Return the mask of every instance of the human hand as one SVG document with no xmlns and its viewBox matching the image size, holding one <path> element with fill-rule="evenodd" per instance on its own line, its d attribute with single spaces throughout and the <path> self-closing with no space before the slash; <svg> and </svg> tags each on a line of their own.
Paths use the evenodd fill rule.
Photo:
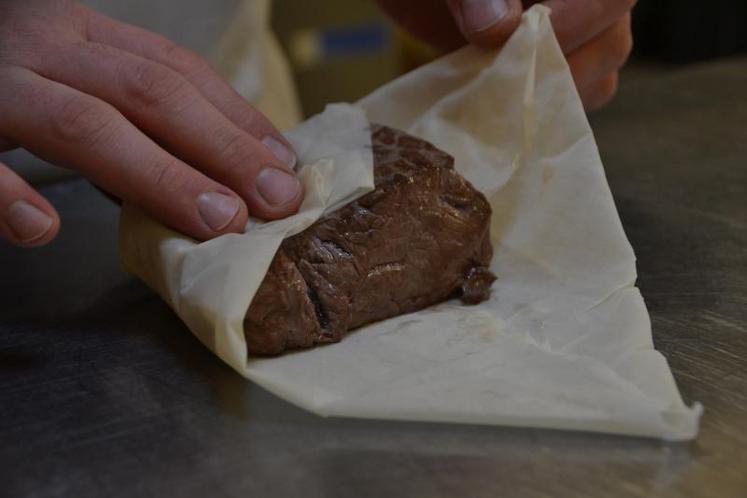
<svg viewBox="0 0 747 498">
<path fill-rule="evenodd" d="M 242 231 L 250 214 L 267 220 L 295 213 L 304 195 L 293 170 L 296 158 L 291 148 L 267 118 L 241 98 L 202 58 L 154 33 L 102 16 L 71 0 L 3 0 L 0 4 L 0 151 L 20 146 L 46 160 L 76 170 L 103 189 L 144 209 L 159 221 L 201 241 L 225 233 Z M 49 202 L 6 166 L 0 163 L 0 237 L 20 246 L 40 246 L 52 240 L 59 230 L 59 216 Z"/>
<path fill-rule="evenodd" d="M 590 111 L 604 106 L 616 93 L 619 69 L 624 65 L 632 48 L 632 36 L 629 17 L 636 0 L 529 0 L 522 4 L 521 0 L 430 0 L 411 0 L 404 2 L 397 0 L 379 0 L 382 8 L 416 36 L 442 49 L 452 50 L 468 42 L 481 47 L 494 48 L 502 46 L 518 26 L 524 7 L 540 2 L 552 9 L 551 20 L 560 45 L 566 57 L 582 101 L 586 109 Z"/>
</svg>

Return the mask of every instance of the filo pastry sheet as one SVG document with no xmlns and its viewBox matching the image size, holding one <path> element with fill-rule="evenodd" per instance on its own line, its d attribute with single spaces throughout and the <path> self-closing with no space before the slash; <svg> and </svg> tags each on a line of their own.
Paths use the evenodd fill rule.
<svg viewBox="0 0 747 498">
<path fill-rule="evenodd" d="M 162 226 L 129 205 L 122 210 L 120 252 L 124 268 L 150 285 L 174 310 L 198 339 L 239 373 L 291 403 L 323 416 L 332 416 L 521 426 L 592 431 L 686 441 L 696 436 L 702 408 L 685 406 L 664 357 L 653 348 L 649 314 L 636 286 L 635 255 L 625 235 L 608 186 L 598 151 L 567 65 L 553 33 L 547 8 L 538 5 L 525 12 L 521 25 L 499 53 L 464 48 L 387 84 L 354 105 L 336 104 L 287 133 L 303 165 L 299 173 L 307 194 L 299 213 L 287 219 L 264 223 L 250 222 L 244 234 L 227 235 L 200 244 Z M 393 126 L 430 141 L 455 157 L 457 169 L 488 197 L 493 210 L 491 229 L 495 253 L 491 268 L 498 277 L 489 300 L 473 307 L 453 301 L 360 328 L 336 344 L 269 358 L 248 358 L 243 329 L 243 317 L 282 240 L 310 226 L 318 217 L 373 189 L 372 160 L 369 121 Z"/>
</svg>

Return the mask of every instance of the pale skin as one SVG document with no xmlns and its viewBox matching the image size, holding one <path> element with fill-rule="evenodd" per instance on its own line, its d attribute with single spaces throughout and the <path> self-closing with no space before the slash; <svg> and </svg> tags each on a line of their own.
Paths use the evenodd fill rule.
<svg viewBox="0 0 747 498">
<path fill-rule="evenodd" d="M 0 151 L 22 147 L 51 162 L 75 170 L 112 195 L 136 205 L 166 225 L 200 241 L 242 231 L 250 215 L 265 219 L 281 218 L 296 212 L 304 196 L 294 172 L 295 153 L 271 122 L 236 93 L 201 57 L 151 32 L 107 18 L 71 0 L 0 0 Z M 615 94 L 618 72 L 631 50 L 630 15 L 634 0 L 545 0 L 553 10 L 551 20 L 587 110 L 602 107 Z M 384 10 L 413 34 L 442 49 L 452 49 L 467 42 L 490 48 L 500 47 L 518 25 L 523 6 L 520 0 L 378 0 Z M 54 206 L 8 167 L 0 162 L 0 238 L 23 247 L 41 246 L 55 239 L 61 224 Z"/>
</svg>

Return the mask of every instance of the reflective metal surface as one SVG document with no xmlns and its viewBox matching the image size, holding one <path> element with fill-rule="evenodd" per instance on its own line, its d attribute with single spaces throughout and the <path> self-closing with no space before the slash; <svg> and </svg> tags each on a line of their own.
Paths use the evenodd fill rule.
<svg viewBox="0 0 747 498">
<path fill-rule="evenodd" d="M 747 113 L 747 60 L 736 60 L 684 70 L 624 86 L 616 103 L 592 119 L 611 185 L 627 233 L 638 255 L 639 285 L 651 312 L 655 342 L 669 360 L 685 399 L 702 401 L 706 408 L 700 438 L 692 444 L 668 444 L 650 440 L 537 430 L 318 418 L 291 406 L 240 378 L 203 348 L 154 294 L 118 269 L 115 251 L 117 210 L 80 179 L 42 189 L 63 214 L 61 238 L 47 248 L 30 251 L 0 247 L 0 496 L 196 496 L 382 497 L 607 496 L 747 496 Z"/>
</svg>

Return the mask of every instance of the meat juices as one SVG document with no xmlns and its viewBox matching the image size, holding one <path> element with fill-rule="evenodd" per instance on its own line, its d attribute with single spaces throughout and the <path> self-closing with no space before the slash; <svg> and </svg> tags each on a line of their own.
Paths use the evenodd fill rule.
<svg viewBox="0 0 747 498">
<path fill-rule="evenodd" d="M 493 254 L 489 234 L 491 209 L 485 197 L 454 170 L 452 157 L 425 141 L 384 126 L 372 125 L 375 190 L 340 209 L 324 216 L 303 232 L 284 240 L 251 304 L 244 321 L 245 333 L 249 353 L 255 355 L 275 355 L 287 350 L 339 341 L 347 331 L 375 321 L 422 309 L 457 295 L 466 303 L 475 304 L 487 299 L 495 277 L 488 269 Z"/>
</svg>

